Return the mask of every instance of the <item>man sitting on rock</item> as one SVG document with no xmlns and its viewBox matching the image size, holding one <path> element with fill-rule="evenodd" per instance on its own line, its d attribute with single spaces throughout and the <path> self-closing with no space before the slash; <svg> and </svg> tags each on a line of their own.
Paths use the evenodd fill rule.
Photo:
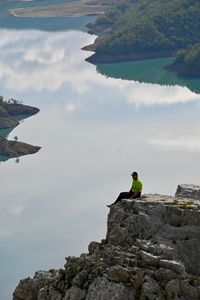
<svg viewBox="0 0 200 300">
<path fill-rule="evenodd" d="M 112 207 L 110 206 L 114 205 L 119 202 L 123 199 L 135 199 L 140 197 L 141 196 L 142 188 L 142 184 L 141 180 L 138 179 L 138 174 L 137 172 L 133 172 L 131 175 L 133 180 L 131 188 L 129 192 L 121 192 L 119 196 L 118 197 L 115 202 L 109 205 L 106 206 L 108 207 Z"/>
</svg>

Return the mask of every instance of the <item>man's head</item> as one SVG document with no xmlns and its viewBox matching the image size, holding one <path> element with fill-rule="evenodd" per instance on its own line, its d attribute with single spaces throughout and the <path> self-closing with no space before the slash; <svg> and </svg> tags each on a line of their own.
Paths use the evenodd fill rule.
<svg viewBox="0 0 200 300">
<path fill-rule="evenodd" d="M 133 179 L 133 180 L 137 180 L 138 178 L 138 173 L 137 172 L 133 172 L 131 175 Z"/>
</svg>

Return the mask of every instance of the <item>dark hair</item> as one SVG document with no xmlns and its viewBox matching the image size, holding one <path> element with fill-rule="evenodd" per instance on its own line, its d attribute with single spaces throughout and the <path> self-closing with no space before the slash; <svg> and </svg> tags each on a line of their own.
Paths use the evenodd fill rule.
<svg viewBox="0 0 200 300">
<path fill-rule="evenodd" d="M 130 175 L 134 176 L 138 176 L 138 173 L 136 172 L 134 172 Z"/>
</svg>

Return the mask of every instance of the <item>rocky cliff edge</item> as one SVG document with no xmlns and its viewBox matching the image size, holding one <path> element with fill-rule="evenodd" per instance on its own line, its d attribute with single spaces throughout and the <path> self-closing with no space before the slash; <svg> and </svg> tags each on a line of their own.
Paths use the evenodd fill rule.
<svg viewBox="0 0 200 300">
<path fill-rule="evenodd" d="M 135 201 L 125 200 L 115 206 L 111 207 L 108 217 L 106 238 L 100 242 L 91 242 L 88 247 L 88 253 L 77 257 L 67 257 L 64 269 L 36 272 L 34 278 L 22 279 L 13 294 L 13 300 L 141 300 L 200 300 L 200 187 L 192 185 L 179 185 L 174 197 L 155 194 L 148 194 Z"/>
</svg>

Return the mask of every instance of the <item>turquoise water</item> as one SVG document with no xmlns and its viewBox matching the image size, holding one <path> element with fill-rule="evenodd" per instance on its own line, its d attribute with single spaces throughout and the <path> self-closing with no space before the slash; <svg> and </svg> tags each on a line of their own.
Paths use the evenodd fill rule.
<svg viewBox="0 0 200 300">
<path fill-rule="evenodd" d="M 101 64 L 97 65 L 97 71 L 107 77 L 118 78 L 126 80 L 138 81 L 139 82 L 144 83 L 158 84 L 164 86 L 168 85 L 169 86 L 174 86 L 178 85 L 179 86 L 186 87 L 195 93 L 200 94 L 200 79 L 196 78 L 183 78 L 177 76 L 171 72 L 167 71 L 165 67 L 172 63 L 173 58 L 162 58 L 160 59 L 153 59 L 142 61 L 113 63 L 111 64 Z"/>
<path fill-rule="evenodd" d="M 108 74 L 109 70 L 105 70 L 105 66 L 98 66 L 98 73 L 95 66 L 84 61 L 90 53 L 79 50 L 95 38 L 80 30 L 79 25 L 75 31 L 67 27 L 58 31 L 61 20 L 57 19 L 58 27 L 48 30 L 39 30 L 33 27 L 29 30 L 25 19 L 24 28 L 0 28 L 0 92 L 7 98 L 21 99 L 24 103 L 40 108 L 40 113 L 25 120 L 10 133 L 9 138 L 16 136 L 22 141 L 43 147 L 37 154 L 21 157 L 18 164 L 12 159 L 0 164 L 1 192 L 0 213 L 0 299 L 10 300 L 12 292 L 20 279 L 32 275 L 36 270 L 62 267 L 65 262 L 64 257 L 87 251 L 87 244 L 92 240 L 99 240 L 105 236 L 107 211 L 106 204 L 114 200 L 120 191 L 130 189 L 130 173 L 134 170 L 138 171 L 144 183 L 144 192 L 153 192 L 173 194 L 178 183 L 199 183 L 199 165 L 200 145 L 199 126 L 200 95 L 186 84 L 174 84 L 156 79 L 143 79 L 144 73 L 139 76 L 140 67 L 135 76 L 119 75 L 119 65 L 113 65 L 114 71 Z M 145 71 L 149 70 L 149 61 L 139 62 Z M 128 70 L 130 65 L 133 73 L 135 63 L 122 65 Z M 44 29 L 45 22 L 41 21 L 41 29 Z M 160 66 L 156 71 L 161 72 Z"/>
</svg>

